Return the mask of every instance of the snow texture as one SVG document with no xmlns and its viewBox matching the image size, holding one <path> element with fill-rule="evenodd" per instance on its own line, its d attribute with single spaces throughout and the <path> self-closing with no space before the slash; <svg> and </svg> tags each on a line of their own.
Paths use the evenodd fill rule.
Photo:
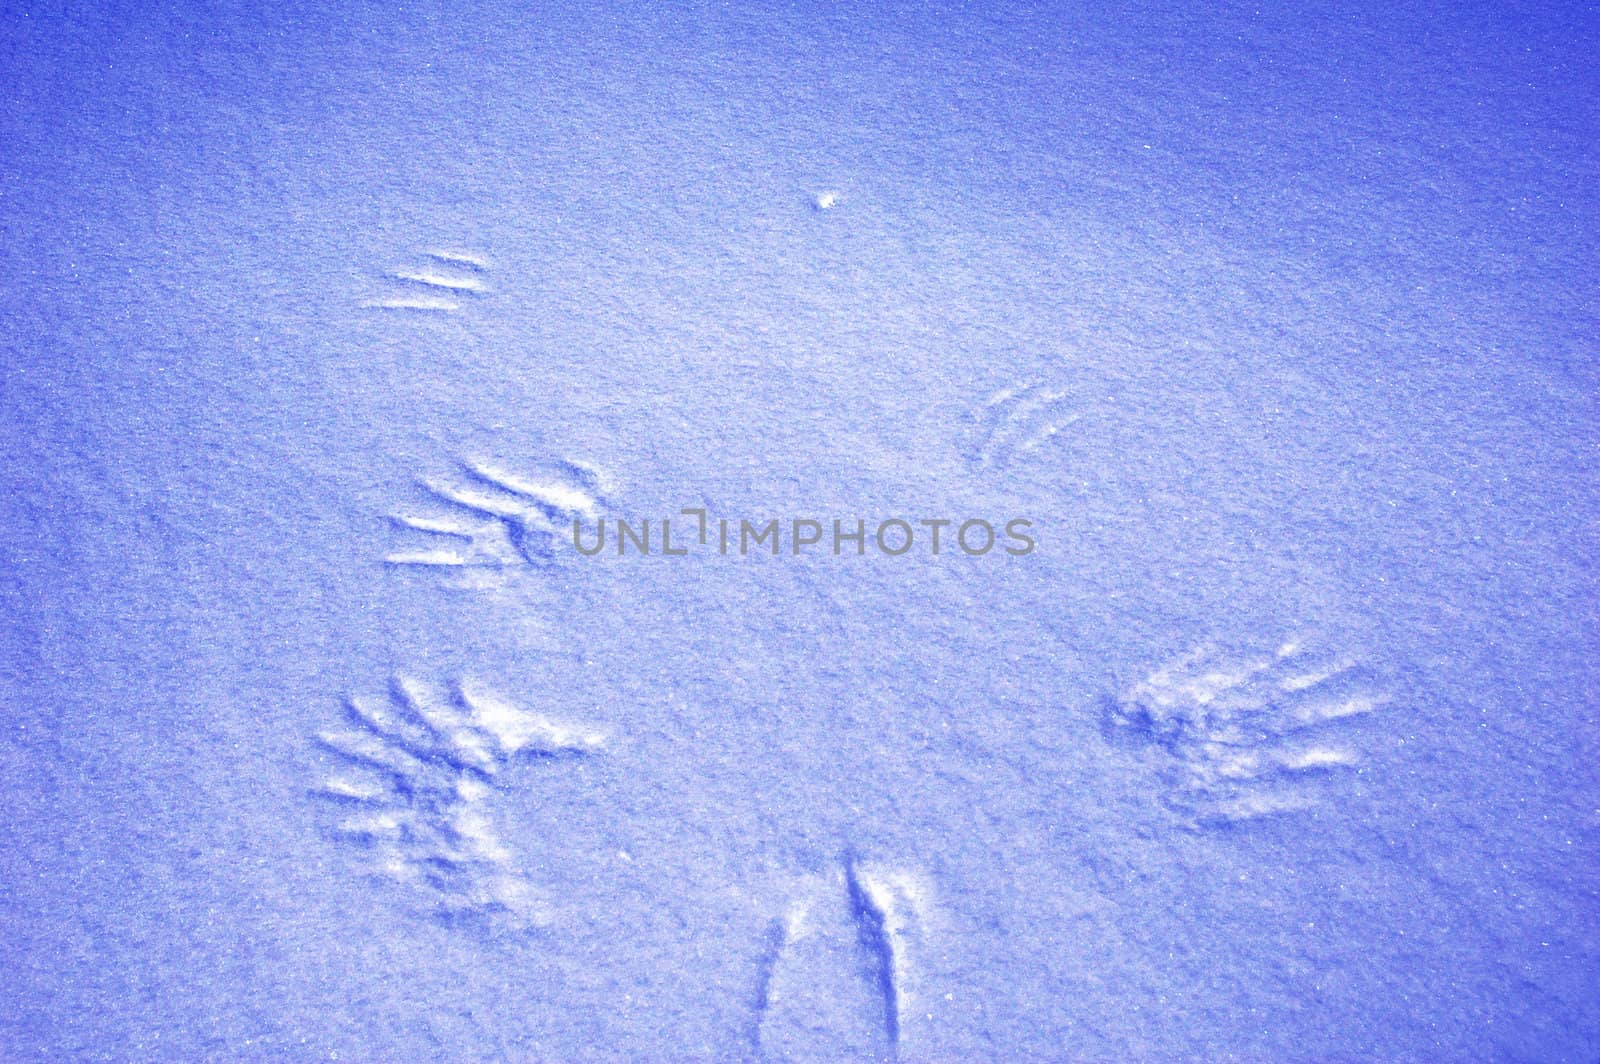
<svg viewBox="0 0 1600 1064">
<path fill-rule="evenodd" d="M 0 1058 L 7 1060 L 1161 1060 L 1600 1060 L 1600 439 L 1599 18 L 1582 5 L 902 5 L 128 4 L 7 6 L 0 136 L 0 604 L 0 816 Z M 968 553 L 961 524 L 1029 519 L 1036 550 Z M 864 541 L 792 550 L 793 521 L 862 520 Z M 780 549 L 719 550 L 720 521 L 777 521 Z M 894 518 L 913 530 L 911 550 L 886 554 L 873 532 Z M 612 537 L 598 554 L 574 548 L 603 521 Z"/>
</svg>

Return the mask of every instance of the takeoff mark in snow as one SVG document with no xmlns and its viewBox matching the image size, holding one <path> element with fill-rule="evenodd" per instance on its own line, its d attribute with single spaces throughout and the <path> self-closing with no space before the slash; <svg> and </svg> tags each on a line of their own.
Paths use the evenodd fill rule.
<svg viewBox="0 0 1600 1064">
<path fill-rule="evenodd" d="M 501 842 L 493 824 L 492 809 L 501 773 L 516 761 L 586 755 L 599 749 L 604 735 L 594 730 L 555 723 L 465 683 L 443 691 L 397 676 L 386 699 L 349 698 L 347 726 L 321 733 L 319 742 L 341 760 L 343 768 L 325 780 L 318 793 L 341 809 L 336 835 L 367 850 L 376 873 L 430 889 L 441 917 L 479 917 L 523 929 L 548 922 L 548 912 L 534 887 L 520 874 L 518 858 Z"/>
<path fill-rule="evenodd" d="M 389 295 L 366 301 L 363 305 L 369 308 L 426 312 L 453 313 L 461 309 L 461 300 L 487 292 L 488 261 L 481 256 L 466 252 L 437 250 L 426 253 L 420 265 L 391 271 L 388 275 L 392 290 Z"/>
<path fill-rule="evenodd" d="M 925 921 L 927 889 L 915 876 L 845 860 L 842 871 L 817 883 L 769 927 L 756 998 L 755 1042 L 763 1058 L 774 1060 L 841 1059 L 892 1060 L 901 1049 L 911 1006 L 916 1001 L 913 949 Z"/>
<path fill-rule="evenodd" d="M 1271 652 L 1231 655 L 1205 645 L 1162 668 L 1105 706 L 1107 736 L 1156 751 L 1161 761 L 1168 806 L 1191 818 L 1195 827 L 1216 828 L 1309 809 L 1334 794 L 1340 781 L 1359 771 L 1361 753 L 1351 742 L 1363 720 L 1386 702 L 1371 672 L 1346 658 L 1315 659 L 1295 640 Z"/>
<path fill-rule="evenodd" d="M 1043 387 L 1035 382 L 1002 389 L 991 396 L 973 416 L 964 455 L 970 465 L 978 469 L 1005 468 L 1042 447 L 1081 417 L 1081 413 L 1071 405 L 1069 392 Z"/>
<path fill-rule="evenodd" d="M 434 547 L 389 553 L 384 560 L 390 565 L 439 568 L 541 566 L 550 565 L 571 535 L 574 519 L 595 520 L 608 489 L 604 478 L 596 469 L 577 463 L 560 463 L 554 476 L 536 480 L 478 462 L 468 462 L 453 481 L 431 480 L 423 482 L 437 505 L 435 514 L 396 514 L 393 519 L 401 527 L 432 537 Z"/>
</svg>

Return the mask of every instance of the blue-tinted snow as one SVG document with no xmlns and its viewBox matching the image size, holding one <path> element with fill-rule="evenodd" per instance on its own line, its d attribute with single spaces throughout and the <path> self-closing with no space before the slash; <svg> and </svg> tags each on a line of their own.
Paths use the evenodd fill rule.
<svg viewBox="0 0 1600 1064">
<path fill-rule="evenodd" d="M 0 124 L 4 464 L 0 906 L 0 1055 L 8 1059 L 1595 1059 L 1600 1052 L 1596 669 L 1596 17 L 1577 4 L 1158 7 L 1126 5 L 524 7 L 509 4 L 9 7 Z M 1032 517 L 1041 547 L 1031 556 L 585 558 L 541 553 L 537 524 L 581 510 L 655 520 L 688 506 L 735 518 Z M 495 565 L 409 564 L 446 550 Z"/>
</svg>

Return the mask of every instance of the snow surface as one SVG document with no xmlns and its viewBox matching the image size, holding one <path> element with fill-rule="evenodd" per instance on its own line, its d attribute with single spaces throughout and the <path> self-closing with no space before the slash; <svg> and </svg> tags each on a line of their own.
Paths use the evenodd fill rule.
<svg viewBox="0 0 1600 1064">
<path fill-rule="evenodd" d="M 7 1060 L 1597 1060 L 1600 1054 L 1600 762 L 1597 203 L 1600 18 L 1578 4 L 902 5 L 124 4 L 6 6 L 0 85 L 0 470 L 0 699 L 0 1058 Z M 931 551 L 723 555 L 700 545 L 689 509 L 740 519 L 1032 519 L 1034 553 Z M 579 555 L 565 537 L 571 520 L 669 518 L 690 556 Z"/>
</svg>

